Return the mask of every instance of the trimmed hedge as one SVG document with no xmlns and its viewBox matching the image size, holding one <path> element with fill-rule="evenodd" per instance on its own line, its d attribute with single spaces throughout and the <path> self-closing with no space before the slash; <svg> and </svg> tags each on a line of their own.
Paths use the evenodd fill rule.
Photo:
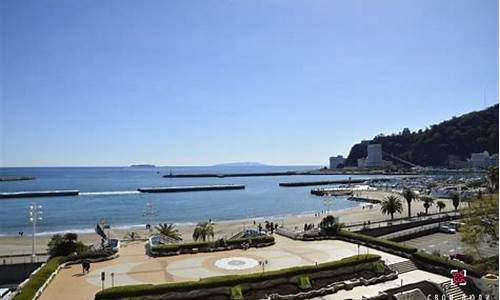
<svg viewBox="0 0 500 300">
<path fill-rule="evenodd" d="M 401 252 L 411 255 L 411 259 L 428 266 L 437 266 L 448 270 L 457 269 L 465 269 L 471 275 L 477 277 L 482 277 L 485 273 L 467 264 L 457 261 L 437 256 L 420 251 L 416 248 L 407 246 L 396 242 L 389 241 L 384 239 L 368 236 L 363 234 L 346 231 L 339 231 L 338 236 L 361 242 L 365 242 L 369 245 L 374 245 Z"/>
<path fill-rule="evenodd" d="M 19 294 L 17 294 L 12 300 L 32 300 L 36 293 L 48 279 L 51 275 L 58 267 L 63 261 L 64 257 L 56 257 L 51 259 L 32 276 L 29 280 L 22 288 Z"/>
<path fill-rule="evenodd" d="M 444 268 L 448 270 L 457 269 L 466 269 L 468 274 L 479 278 L 486 274 L 486 273 L 476 269 L 472 266 L 456 260 L 453 260 L 438 256 L 427 253 L 426 252 L 419 251 L 413 254 L 414 259 L 425 264 L 429 264 L 430 265 Z"/>
<path fill-rule="evenodd" d="M 157 285 L 148 284 L 124 286 L 111 288 L 106 289 L 96 294 L 95 300 L 112 299 L 121 299 L 131 297 L 139 297 L 149 295 L 157 295 L 172 292 L 183 292 L 206 288 L 225 287 L 231 287 L 246 283 L 251 283 L 280 278 L 285 278 L 300 275 L 305 275 L 322 271 L 357 265 L 365 263 L 374 263 L 380 260 L 380 256 L 371 254 L 366 255 L 352 256 L 336 261 L 316 265 L 300 266 L 294 267 L 262 273 L 254 273 L 242 275 L 234 275 L 220 276 L 203 279 L 198 281 L 178 282 L 169 283 Z"/>
<path fill-rule="evenodd" d="M 251 246 L 255 246 L 259 244 L 271 243 L 275 241 L 275 238 L 272 236 L 259 236 L 257 237 L 242 239 L 227 240 L 225 241 L 227 245 L 241 245 L 244 243 L 248 243 L 249 241 Z"/>
<path fill-rule="evenodd" d="M 193 242 L 195 243 L 172 244 L 163 245 L 152 247 L 151 251 L 160 254 L 164 254 L 171 253 L 184 250 L 191 250 L 195 249 L 202 250 L 207 250 L 212 248 L 217 248 L 216 242 Z M 262 244 L 273 243 L 276 239 L 272 236 L 261 236 L 257 237 L 244 239 L 226 240 L 224 244 L 232 246 L 236 245 L 240 246 L 244 243 L 250 243 L 251 246 L 256 246 Z"/>
<path fill-rule="evenodd" d="M 75 254 L 72 254 L 64 258 L 62 262 L 79 261 L 77 260 L 88 259 L 97 259 L 109 257 L 117 253 L 117 251 L 112 251 L 114 250 L 106 249 L 108 250 L 103 250 L 89 251 L 74 255 Z"/>
<path fill-rule="evenodd" d="M 418 249 L 417 248 L 406 246 L 402 244 L 379 238 L 368 236 L 363 234 L 357 233 L 342 230 L 337 233 L 338 237 L 342 237 L 365 243 L 383 247 L 389 249 L 409 254 L 417 253 Z"/>
<path fill-rule="evenodd" d="M 199 242 L 197 243 L 193 243 L 173 244 L 169 244 L 152 247 L 152 251 L 160 253 L 163 253 L 176 252 L 180 250 L 191 250 L 196 248 L 199 249 L 204 249 L 209 248 L 210 244 L 209 242 Z"/>
</svg>

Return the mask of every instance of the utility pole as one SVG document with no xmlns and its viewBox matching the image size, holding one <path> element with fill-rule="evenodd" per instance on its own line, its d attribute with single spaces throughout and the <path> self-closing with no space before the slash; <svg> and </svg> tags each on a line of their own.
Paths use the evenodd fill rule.
<svg viewBox="0 0 500 300">
<path fill-rule="evenodd" d="M 32 262 L 35 262 L 36 256 L 36 226 L 39 221 L 42 221 L 42 207 L 41 205 L 37 205 L 36 202 L 31 205 L 30 206 L 30 223 L 31 221 L 33 227 L 32 242 Z"/>
</svg>

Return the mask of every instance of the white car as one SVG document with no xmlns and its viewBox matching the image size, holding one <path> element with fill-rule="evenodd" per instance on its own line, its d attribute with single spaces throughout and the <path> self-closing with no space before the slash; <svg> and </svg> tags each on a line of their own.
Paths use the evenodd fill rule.
<svg viewBox="0 0 500 300">
<path fill-rule="evenodd" d="M 455 229 L 445 225 L 442 225 L 439 227 L 439 231 L 444 233 L 455 234 L 456 232 L 456 230 Z"/>
</svg>

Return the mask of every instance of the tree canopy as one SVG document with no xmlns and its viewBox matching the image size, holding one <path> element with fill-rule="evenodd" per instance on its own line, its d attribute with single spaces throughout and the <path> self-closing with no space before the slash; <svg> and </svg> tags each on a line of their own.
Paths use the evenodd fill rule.
<svg viewBox="0 0 500 300">
<path fill-rule="evenodd" d="M 389 135 L 380 134 L 371 140 L 363 141 L 353 146 L 346 161 L 347 166 L 357 166 L 357 159 L 366 157 L 367 153 L 367 144 L 374 143 L 382 144 L 383 151 L 421 166 L 443 166 L 447 165 L 449 158 L 452 157 L 462 160 L 469 158 L 471 153 L 481 152 L 486 150 L 491 154 L 498 153 L 499 135 L 499 106 L 498 104 L 481 111 L 472 112 L 443 122 L 436 125 L 432 125 L 424 130 L 420 130 L 413 132 L 406 128 L 400 133 Z"/>
</svg>

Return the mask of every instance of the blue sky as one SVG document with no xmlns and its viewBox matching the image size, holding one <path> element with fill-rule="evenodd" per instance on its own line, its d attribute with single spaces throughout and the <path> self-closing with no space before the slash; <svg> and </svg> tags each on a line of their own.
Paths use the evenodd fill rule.
<svg viewBox="0 0 500 300">
<path fill-rule="evenodd" d="M 44 1 L 2 0 L 0 6 L 1 22 L 0 166 L 123 165 L 134 163 L 152 163 L 162 165 L 200 165 L 238 161 L 257 161 L 273 164 L 326 164 L 329 155 L 347 154 L 352 144 L 380 133 L 398 132 L 406 127 L 414 130 L 472 110 L 481 109 L 498 101 L 498 2 L 491 0 L 434 0 L 296 1 L 292 0 L 150 1 Z"/>
</svg>

